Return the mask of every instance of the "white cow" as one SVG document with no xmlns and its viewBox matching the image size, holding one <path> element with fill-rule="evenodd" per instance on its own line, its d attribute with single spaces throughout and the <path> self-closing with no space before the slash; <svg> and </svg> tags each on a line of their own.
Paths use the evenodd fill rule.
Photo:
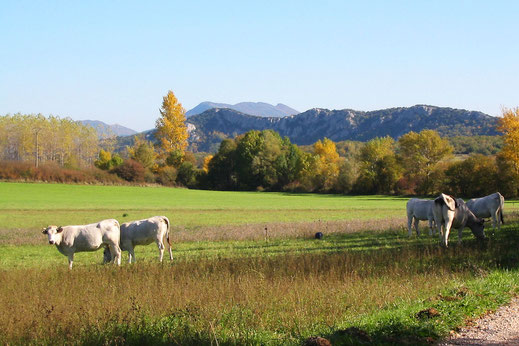
<svg viewBox="0 0 519 346">
<path fill-rule="evenodd" d="M 499 232 L 501 223 L 504 224 L 503 213 L 504 201 L 504 197 L 498 192 L 495 193 L 481 198 L 470 199 L 467 203 L 467 207 L 478 217 L 483 218 L 487 218 L 492 217 L 493 224 L 493 230 L 495 230 L 496 224 Z"/>
<path fill-rule="evenodd" d="M 87 225 L 65 226 L 58 227 L 56 226 L 49 226 L 41 232 L 47 235 L 49 243 L 56 246 L 60 253 L 68 257 L 69 269 L 72 269 L 75 252 L 95 251 L 103 247 L 107 248 L 111 257 L 111 261 L 120 265 L 121 261 L 121 251 L 119 246 L 120 234 L 120 229 L 118 221 L 114 219 L 110 219 Z"/>
<path fill-rule="evenodd" d="M 412 234 L 412 223 L 414 218 L 414 224 L 415 230 L 418 236 L 420 235 L 419 227 L 419 221 L 428 220 L 429 224 L 429 235 L 432 235 L 433 231 L 434 218 L 433 211 L 434 200 L 426 200 L 422 199 L 412 198 L 407 202 L 406 206 L 408 221 L 408 235 L 411 236 Z"/>
<path fill-rule="evenodd" d="M 129 263 L 135 262 L 135 256 L 134 249 L 136 245 L 148 245 L 154 242 L 157 244 L 159 251 L 159 261 L 162 262 L 165 246 L 163 240 L 165 236 L 169 246 L 170 261 L 173 259 L 171 244 L 169 236 L 170 228 L 170 223 L 168 218 L 164 216 L 155 216 L 150 218 L 121 224 L 120 229 L 120 246 L 122 251 L 128 251 L 129 255 Z M 109 258 L 109 254 L 107 249 L 105 249 L 104 258 L 106 262 Z"/>
<path fill-rule="evenodd" d="M 448 239 L 451 227 L 458 229 L 458 242 L 461 242 L 463 228 L 469 227 L 476 238 L 481 239 L 485 239 L 484 230 L 484 221 L 476 217 L 470 210 L 462 199 L 455 199 L 448 195 L 442 194 L 434 200 L 433 213 L 439 234 L 441 244 L 446 247 L 448 246 Z"/>
</svg>

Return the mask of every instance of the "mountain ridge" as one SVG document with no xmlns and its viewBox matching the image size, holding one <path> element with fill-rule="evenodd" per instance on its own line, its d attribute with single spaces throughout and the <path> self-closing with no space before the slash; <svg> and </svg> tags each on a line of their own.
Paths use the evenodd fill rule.
<svg viewBox="0 0 519 346">
<path fill-rule="evenodd" d="M 396 139 L 402 135 L 411 131 L 419 132 L 425 129 L 432 129 L 447 137 L 459 135 L 498 135 L 495 126 L 498 119 L 482 112 L 426 105 L 416 105 L 409 107 L 397 107 L 372 111 L 358 111 L 350 109 L 336 110 L 331 110 L 320 108 L 314 108 L 298 114 L 282 117 L 259 117 L 246 114 L 230 109 L 215 108 L 211 109 L 187 119 L 187 123 L 191 124 L 190 139 L 191 144 L 195 144 L 198 150 L 205 151 L 210 148 L 214 151 L 215 142 L 225 137 L 231 137 L 252 130 L 262 130 L 271 129 L 277 131 L 280 135 L 289 137 L 292 142 L 299 145 L 308 145 L 326 137 L 334 141 L 351 140 L 366 141 L 376 137 L 389 136 Z"/>
<path fill-rule="evenodd" d="M 218 103 L 209 101 L 205 101 L 186 112 L 186 117 L 189 117 L 200 114 L 210 109 L 217 108 L 227 108 L 251 115 L 267 117 L 282 117 L 299 113 L 300 112 L 286 105 L 279 103 L 275 106 L 264 102 L 241 102 L 233 105 L 224 103 Z"/>
<path fill-rule="evenodd" d="M 113 135 L 118 136 L 129 136 L 139 133 L 134 130 L 121 125 L 117 124 L 110 125 L 98 120 L 80 120 L 79 122 L 84 125 L 90 126 L 94 128 L 97 132 L 99 137 L 101 138 Z"/>
</svg>

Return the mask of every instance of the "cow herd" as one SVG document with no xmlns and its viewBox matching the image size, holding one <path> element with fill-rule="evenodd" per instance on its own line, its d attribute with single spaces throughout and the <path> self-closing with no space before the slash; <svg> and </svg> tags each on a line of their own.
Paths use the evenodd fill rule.
<svg viewBox="0 0 519 346">
<path fill-rule="evenodd" d="M 59 227 L 55 226 L 49 226 L 41 232 L 47 235 L 49 244 L 56 246 L 59 252 L 68 257 L 69 267 L 71 270 L 73 263 L 75 252 L 95 251 L 104 247 L 104 262 L 110 262 L 121 265 L 121 251 L 128 251 L 129 255 L 129 262 L 135 262 L 135 256 L 134 249 L 136 245 L 147 245 L 155 242 L 159 250 L 159 261 L 162 262 L 165 247 L 164 242 L 164 237 L 167 240 L 170 259 L 173 260 L 170 238 L 170 223 L 168 218 L 164 216 L 155 216 L 150 218 L 121 224 L 120 226 L 118 220 L 112 219 L 104 220 L 97 223 L 85 225 Z"/>
<path fill-rule="evenodd" d="M 491 217 L 493 222 L 493 229 L 500 228 L 501 223 L 504 223 L 503 215 L 504 197 L 498 192 L 481 198 L 470 199 L 466 204 L 463 199 L 443 194 L 433 200 L 426 200 L 413 198 L 408 201 L 406 206 L 408 221 L 408 235 L 412 236 L 412 227 L 414 221 L 414 227 L 418 235 L 420 235 L 418 225 L 420 221 L 428 221 L 430 236 L 437 229 L 440 238 L 440 242 L 443 246 L 447 246 L 449 234 L 452 227 L 458 229 L 458 241 L 461 241 L 462 231 L 465 227 L 469 227 L 476 238 L 481 239 L 485 239 L 484 228 L 484 222 L 483 218 L 487 218 Z"/>
<path fill-rule="evenodd" d="M 42 231 L 48 238 L 49 244 L 56 246 L 59 252 L 68 257 L 69 266 L 71 270 L 75 252 L 94 251 L 104 247 L 104 262 L 110 262 L 121 265 L 121 252 L 126 250 L 129 254 L 129 263 L 135 262 L 135 255 L 134 248 L 138 245 L 147 245 L 155 242 L 159 250 L 159 261 L 162 262 L 165 248 L 164 238 L 167 242 L 170 260 L 173 259 L 170 237 L 170 223 L 168 218 L 164 216 L 155 216 L 150 218 L 121 224 L 115 219 L 110 219 L 87 225 L 67 226 L 49 226 Z M 472 199 L 465 203 L 462 199 L 443 194 L 433 200 L 426 200 L 413 198 L 408 201 L 406 206 L 408 221 L 408 236 L 412 235 L 413 220 L 416 232 L 419 236 L 419 221 L 428 221 L 429 229 L 429 235 L 438 232 L 441 244 L 447 247 L 449 234 L 452 227 L 458 229 L 458 241 L 461 241 L 462 231 L 465 227 L 469 227 L 477 239 L 485 239 L 483 218 L 492 218 L 494 227 L 500 229 L 500 225 L 503 221 L 503 213 L 504 197 L 497 192 L 486 197 Z"/>
</svg>

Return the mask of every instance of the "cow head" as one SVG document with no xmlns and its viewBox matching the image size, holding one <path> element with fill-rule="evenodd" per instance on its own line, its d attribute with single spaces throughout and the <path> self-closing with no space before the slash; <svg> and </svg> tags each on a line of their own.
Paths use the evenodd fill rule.
<svg viewBox="0 0 519 346">
<path fill-rule="evenodd" d="M 484 233 L 484 223 L 485 223 L 484 219 L 478 218 L 476 222 L 474 222 L 470 228 L 475 237 L 480 240 L 486 239 L 486 237 Z"/>
<path fill-rule="evenodd" d="M 54 245 L 59 245 L 61 241 L 62 237 L 63 227 L 53 226 L 49 226 L 43 230 L 42 233 L 47 235 L 48 237 L 49 244 Z"/>
</svg>

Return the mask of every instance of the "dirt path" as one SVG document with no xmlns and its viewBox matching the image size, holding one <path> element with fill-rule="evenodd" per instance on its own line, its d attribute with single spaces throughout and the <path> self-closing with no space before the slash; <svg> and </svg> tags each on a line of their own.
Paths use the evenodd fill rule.
<svg viewBox="0 0 519 346">
<path fill-rule="evenodd" d="M 437 345 L 519 345 L 519 298 L 514 298 L 509 305 L 501 307 L 495 312 L 475 321 L 473 325 L 463 328 L 458 332 L 451 335 L 449 339 L 442 341 Z"/>
</svg>

